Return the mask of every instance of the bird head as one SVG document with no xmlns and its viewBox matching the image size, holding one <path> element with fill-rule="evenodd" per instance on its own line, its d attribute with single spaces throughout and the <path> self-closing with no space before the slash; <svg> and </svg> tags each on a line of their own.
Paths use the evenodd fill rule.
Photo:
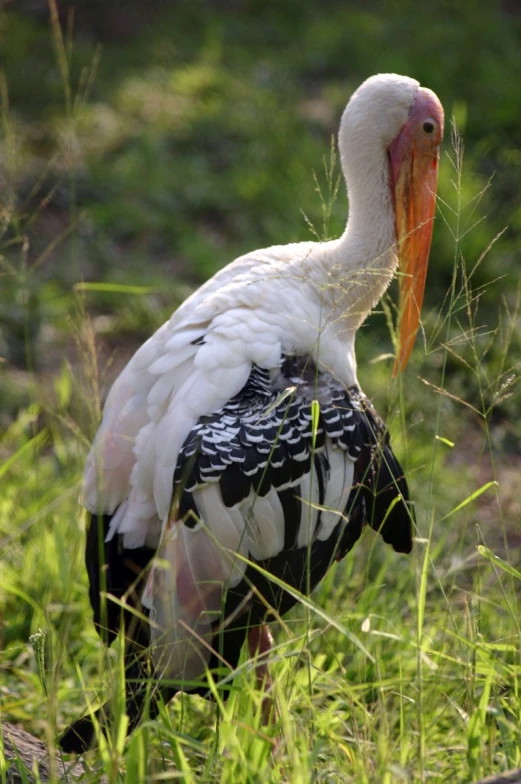
<svg viewBox="0 0 521 784">
<path fill-rule="evenodd" d="M 388 189 L 390 203 L 394 212 L 395 237 L 400 277 L 399 342 L 393 375 L 404 370 L 411 354 L 420 320 L 433 227 L 440 144 L 443 136 L 444 114 L 440 101 L 431 90 L 421 87 L 416 80 L 392 74 L 372 76 L 363 83 L 353 95 L 344 113 L 340 130 L 340 150 L 365 150 L 370 157 L 383 153 L 385 182 L 375 182 L 375 188 Z M 358 170 L 357 176 L 362 176 L 361 167 L 369 168 L 370 160 L 343 161 L 344 169 Z"/>
</svg>

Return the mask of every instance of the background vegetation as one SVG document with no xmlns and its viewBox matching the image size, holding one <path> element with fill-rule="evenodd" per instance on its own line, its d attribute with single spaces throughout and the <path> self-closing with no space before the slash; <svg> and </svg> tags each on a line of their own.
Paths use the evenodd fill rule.
<svg viewBox="0 0 521 784">
<path fill-rule="evenodd" d="M 277 632 L 276 672 L 280 719 L 277 729 L 259 732 L 258 701 L 247 666 L 228 705 L 210 706 L 194 698 L 175 700 L 158 723 L 145 724 L 125 747 L 121 738 L 91 758 L 93 782 L 102 768 L 110 780 L 257 781 L 468 781 L 521 763 L 519 586 L 521 430 L 520 356 L 521 132 L 518 107 L 521 78 L 521 17 L 516 3 L 322 0 L 318 3 L 278 0 L 70 2 L 17 1 L 0 9 L 0 433 L 0 645 L 0 708 L 5 719 L 16 720 L 49 742 L 104 684 L 101 673 L 117 666 L 118 652 L 103 653 L 90 623 L 77 500 L 83 462 L 109 384 L 139 343 L 161 324 L 186 294 L 232 258 L 256 247 L 310 238 L 310 222 L 323 238 L 323 203 L 313 174 L 326 194 L 330 140 L 350 93 L 371 73 L 393 71 L 413 76 L 436 91 L 466 144 L 447 130 L 440 176 L 440 199 L 429 273 L 423 334 L 404 379 L 390 382 L 391 340 L 384 311 L 374 314 L 359 336 L 360 381 L 391 424 L 397 453 L 405 457 L 417 508 L 419 532 L 414 556 L 407 562 L 367 535 L 352 556 L 333 570 L 313 599 L 322 612 L 301 606 Z M 348 204 L 342 190 L 331 211 L 327 234 L 335 236 L 343 229 Z"/>
</svg>

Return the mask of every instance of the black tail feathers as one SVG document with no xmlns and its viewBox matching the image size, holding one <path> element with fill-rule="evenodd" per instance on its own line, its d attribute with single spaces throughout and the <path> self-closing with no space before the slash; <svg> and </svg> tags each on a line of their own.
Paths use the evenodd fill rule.
<svg viewBox="0 0 521 784">
<path fill-rule="evenodd" d="M 59 740 L 59 745 L 64 752 L 82 754 L 93 748 L 97 745 L 96 724 L 105 735 L 110 728 L 111 707 L 109 702 L 93 713 L 80 718 L 69 726 Z M 132 732 L 138 725 L 143 717 L 146 707 L 148 707 L 148 716 L 153 720 L 158 714 L 161 700 L 168 701 L 174 695 L 176 690 L 166 686 L 150 688 L 151 684 L 141 681 L 136 688 L 136 682 L 127 681 L 126 713 L 129 718 L 128 733 Z"/>
<path fill-rule="evenodd" d="M 60 748 L 66 753 L 83 754 L 96 745 L 96 736 L 95 725 L 92 715 L 87 715 L 71 724 L 64 733 L 59 740 Z M 93 715 L 101 727 L 105 726 L 106 706 L 96 711 Z"/>
<path fill-rule="evenodd" d="M 414 512 L 409 496 L 408 486 L 401 465 L 393 453 L 388 443 L 385 443 L 372 466 L 372 475 L 364 483 L 366 489 L 365 498 L 368 521 L 371 527 L 380 532 L 385 542 L 391 545 L 395 551 L 408 554 L 412 549 L 412 540 Z"/>
</svg>

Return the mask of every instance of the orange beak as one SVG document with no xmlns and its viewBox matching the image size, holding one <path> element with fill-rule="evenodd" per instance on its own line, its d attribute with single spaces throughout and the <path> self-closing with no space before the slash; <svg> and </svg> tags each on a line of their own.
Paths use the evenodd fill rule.
<svg viewBox="0 0 521 784">
<path fill-rule="evenodd" d="M 389 149 L 391 168 L 391 184 L 394 200 L 396 233 L 398 248 L 400 278 L 399 333 L 398 349 L 393 370 L 394 377 L 405 369 L 412 351 L 418 329 L 424 293 L 433 226 L 438 172 L 439 148 L 443 132 L 443 110 L 435 94 L 424 88 L 419 88 L 417 97 L 410 112 L 408 120 Z M 425 128 L 433 128 L 429 134 Z"/>
</svg>

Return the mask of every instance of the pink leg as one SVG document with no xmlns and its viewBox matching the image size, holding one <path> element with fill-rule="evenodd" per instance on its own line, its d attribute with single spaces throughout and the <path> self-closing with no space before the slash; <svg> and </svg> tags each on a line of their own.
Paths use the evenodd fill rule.
<svg viewBox="0 0 521 784">
<path fill-rule="evenodd" d="M 261 626 L 253 627 L 248 634 L 248 642 L 249 654 L 252 659 L 256 659 L 256 676 L 258 688 L 264 691 L 262 707 L 262 716 L 263 724 L 267 725 L 275 721 L 276 717 L 274 703 L 272 695 L 272 683 L 267 658 L 273 646 L 273 639 L 268 626 L 265 624 Z"/>
</svg>

